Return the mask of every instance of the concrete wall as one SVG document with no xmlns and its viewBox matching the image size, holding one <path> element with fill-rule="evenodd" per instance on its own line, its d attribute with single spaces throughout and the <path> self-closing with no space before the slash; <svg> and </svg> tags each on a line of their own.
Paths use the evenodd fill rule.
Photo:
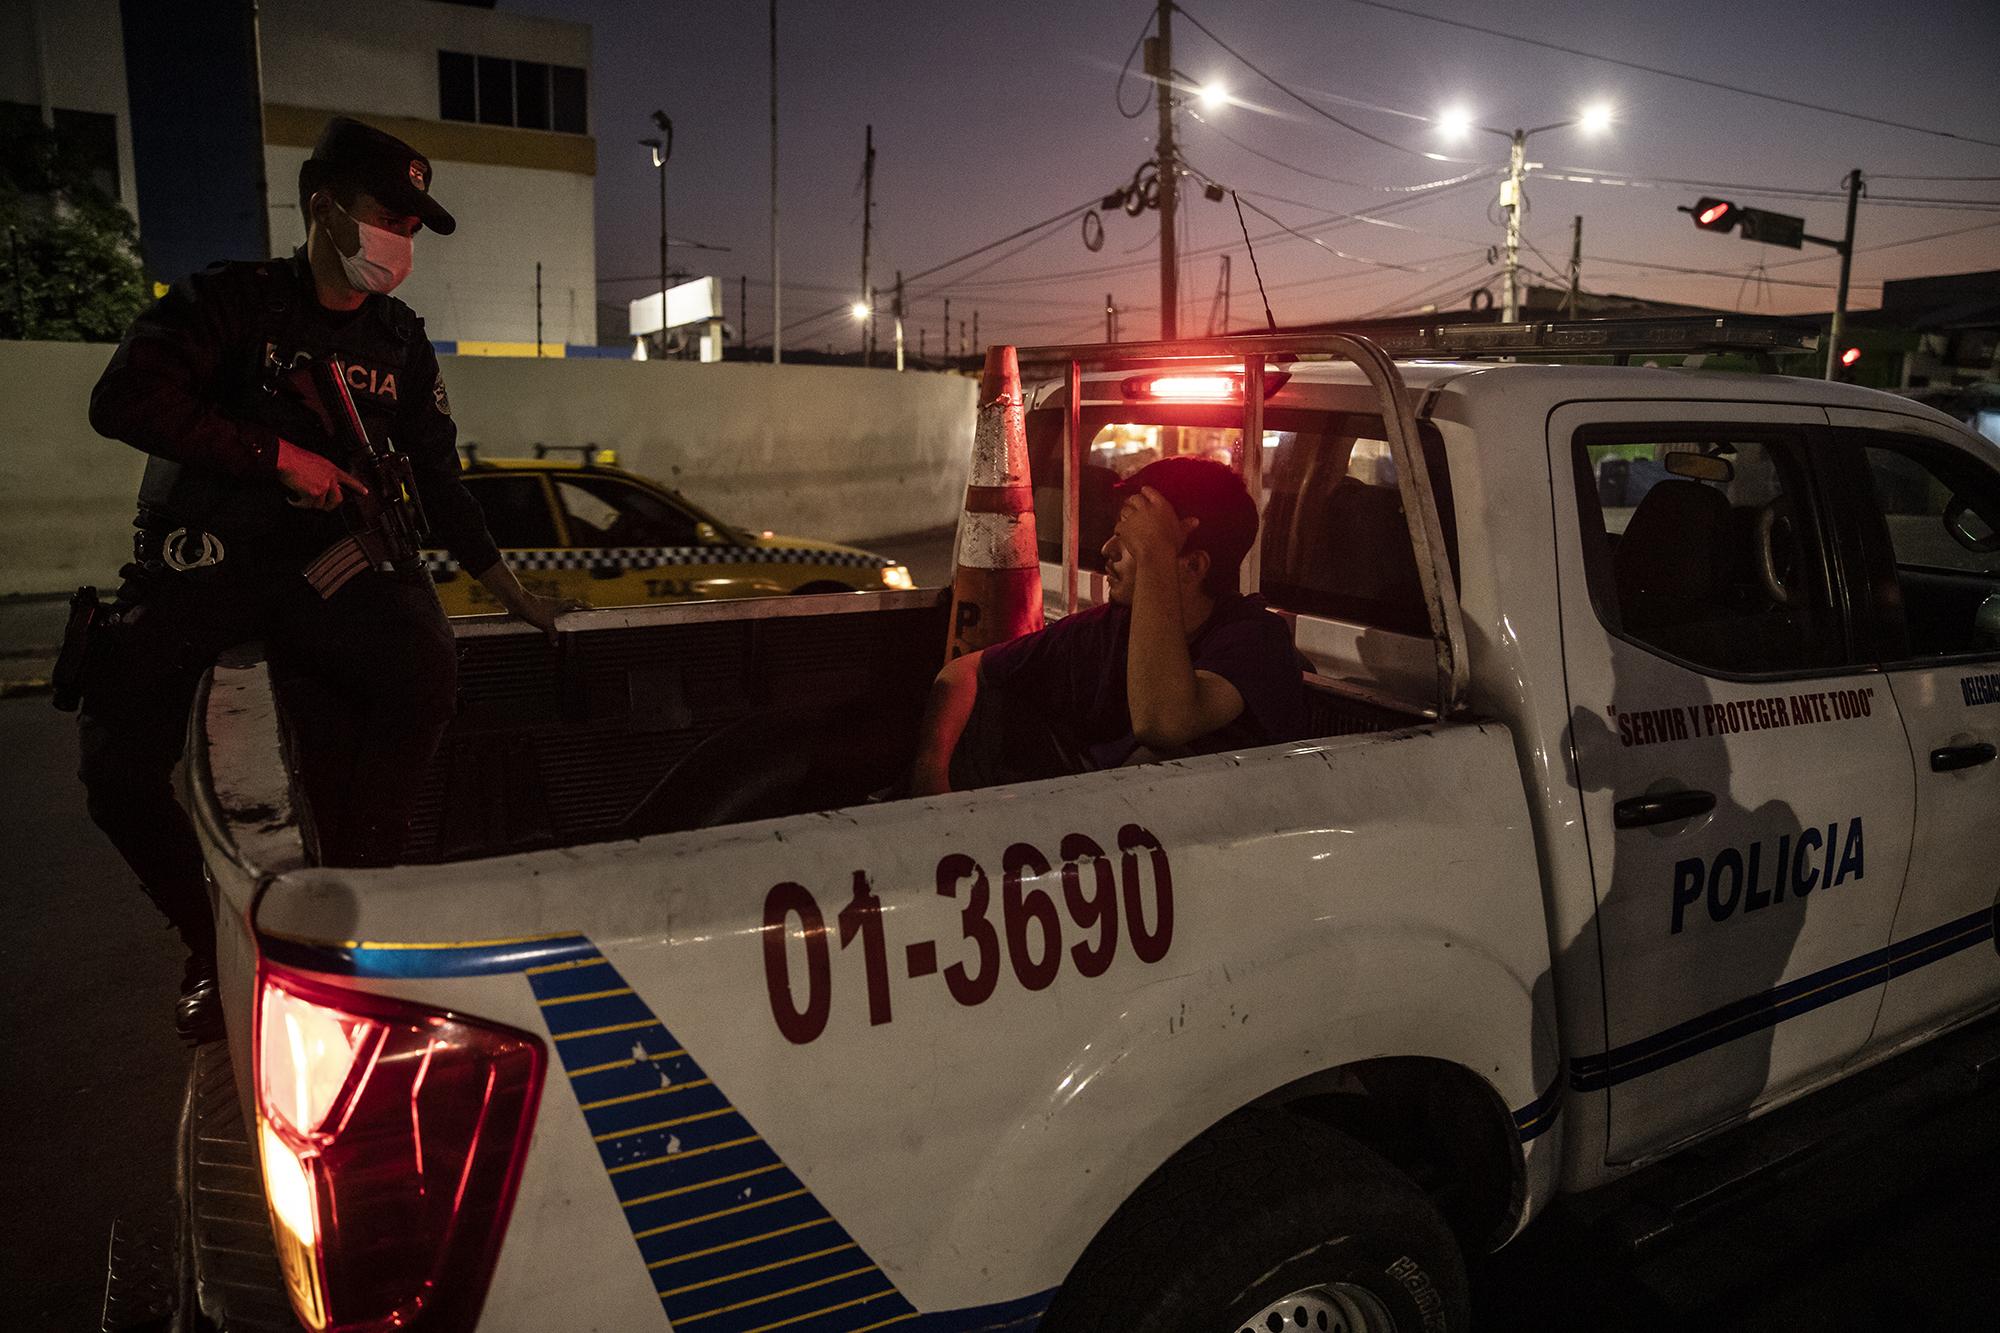
<svg viewBox="0 0 2000 1333">
<path fill-rule="evenodd" d="M 976 384 L 962 376 L 827 367 L 446 357 L 444 371 L 462 440 L 477 441 L 489 456 L 526 455 L 533 442 L 597 444 L 618 449 L 622 466 L 673 484 L 726 520 L 801 536 L 854 540 L 933 528 L 956 521 L 972 430 Z M 104 345 L 0 342 L 0 595 L 67 591 L 82 582 L 114 587 L 118 566 L 129 558 L 132 514 L 144 459 L 137 451 L 94 435 L 86 418 L 89 391 L 112 352 Z"/>
</svg>

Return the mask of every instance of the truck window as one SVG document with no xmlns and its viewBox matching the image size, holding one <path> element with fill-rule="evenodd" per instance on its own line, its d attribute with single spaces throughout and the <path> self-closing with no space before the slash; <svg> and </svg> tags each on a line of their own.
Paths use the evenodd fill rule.
<svg viewBox="0 0 2000 1333">
<path fill-rule="evenodd" d="M 1966 455 L 1929 441 L 1901 439 L 1863 447 L 1874 503 L 1893 555 L 1910 656 L 1917 658 L 1946 657 L 2000 651 L 2000 479 Z"/>
<path fill-rule="evenodd" d="M 609 477 L 565 476 L 555 481 L 555 489 L 566 518 L 572 546 L 590 548 L 667 547 L 697 545 L 696 520 L 660 498 L 627 482 Z"/>
<path fill-rule="evenodd" d="M 473 472 L 464 476 L 465 485 L 479 505 L 495 543 L 503 549 L 552 549 L 559 544 L 545 489 L 540 476 Z"/>
<path fill-rule="evenodd" d="M 1380 418 L 1274 406 L 1267 410 L 1262 445 L 1261 591 L 1274 607 L 1424 637 L 1431 633 L 1393 459 Z M 1084 570 L 1102 571 L 1101 549 L 1117 517 L 1110 487 L 1162 457 L 1190 455 L 1214 458 L 1242 471 L 1242 428 L 1221 423 L 1238 415 L 1182 411 L 1153 422 L 1114 421 L 1102 410 L 1083 414 L 1092 439 L 1083 464 L 1079 564 Z M 1062 558 L 1061 410 L 1047 407 L 1030 413 L 1027 428 L 1041 560 L 1057 565 Z M 1457 566 L 1455 527 L 1442 445 L 1433 428 L 1424 426 L 1424 446 L 1454 572 Z"/>
<path fill-rule="evenodd" d="M 1579 434 L 1575 449 L 1583 539 L 1593 601 L 1606 628 L 1648 648 L 1710 672 L 1753 674 L 1811 670 L 1839 665 L 1845 657 L 1843 632 L 1826 585 L 1818 526 L 1805 487 L 1804 453 L 1798 438 L 1703 425 L 1682 430 L 1603 428 Z"/>
</svg>

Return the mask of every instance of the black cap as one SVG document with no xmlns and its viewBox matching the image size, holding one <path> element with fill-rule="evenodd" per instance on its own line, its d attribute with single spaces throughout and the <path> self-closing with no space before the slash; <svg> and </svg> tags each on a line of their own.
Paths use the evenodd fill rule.
<svg viewBox="0 0 2000 1333">
<path fill-rule="evenodd" d="M 308 162 L 318 164 L 325 180 L 364 191 L 394 213 L 418 217 L 426 227 L 441 235 L 451 235 L 456 226 L 454 217 L 429 194 L 433 174 L 429 160 L 406 143 L 378 129 L 346 117 L 335 117 L 327 123 Z"/>
<path fill-rule="evenodd" d="M 1255 542 L 1259 523 L 1258 511 L 1239 475 L 1223 463 L 1190 455 L 1160 459 L 1140 469 L 1113 488 L 1113 495 L 1121 500 L 1149 486 L 1166 499 L 1180 517 L 1198 519 L 1198 525 L 1185 541 L 1183 549 L 1208 552 L 1212 568 L 1228 573 L 1237 570 Z"/>
</svg>

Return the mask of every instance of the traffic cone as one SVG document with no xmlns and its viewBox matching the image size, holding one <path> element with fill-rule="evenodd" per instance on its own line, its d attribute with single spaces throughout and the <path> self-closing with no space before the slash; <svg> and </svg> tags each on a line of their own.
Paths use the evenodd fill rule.
<svg viewBox="0 0 2000 1333">
<path fill-rule="evenodd" d="M 965 501 L 959 523 L 947 658 L 955 658 L 1043 628 L 1038 545 L 1024 423 L 1024 406 L 1016 349 L 1009 344 L 989 347 L 979 389 L 979 409 Z"/>
</svg>

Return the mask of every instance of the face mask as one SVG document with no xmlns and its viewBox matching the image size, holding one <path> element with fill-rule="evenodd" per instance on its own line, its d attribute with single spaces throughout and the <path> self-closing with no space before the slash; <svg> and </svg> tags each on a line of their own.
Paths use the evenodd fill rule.
<svg viewBox="0 0 2000 1333">
<path fill-rule="evenodd" d="M 359 248 L 354 255 L 341 254 L 334 246 L 347 279 L 356 290 L 375 293 L 389 293 L 407 278 L 413 267 L 413 239 L 354 219 L 359 232 Z M 334 206 L 346 216 L 353 218 L 335 202 Z"/>
</svg>

